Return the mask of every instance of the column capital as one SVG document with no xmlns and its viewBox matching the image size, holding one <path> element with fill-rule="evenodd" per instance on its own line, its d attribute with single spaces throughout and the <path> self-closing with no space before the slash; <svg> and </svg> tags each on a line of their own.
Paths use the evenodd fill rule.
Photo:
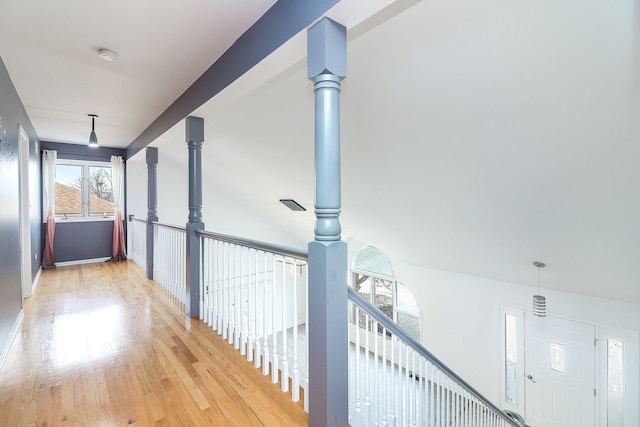
<svg viewBox="0 0 640 427">
<path fill-rule="evenodd" d="M 149 165 L 157 165 L 158 163 L 158 148 L 156 147 L 147 147 L 146 150 L 146 164 Z"/>
<path fill-rule="evenodd" d="M 204 140 L 204 122 L 202 118 L 190 116 L 185 119 L 186 135 L 186 140 L 188 144 L 192 142 L 201 144 Z"/>
<path fill-rule="evenodd" d="M 340 80 L 344 79 L 346 75 L 347 54 L 346 49 L 346 27 L 326 17 L 324 17 L 307 31 L 308 71 L 308 78 L 313 79 L 322 74 L 332 74 L 339 77 Z"/>
</svg>

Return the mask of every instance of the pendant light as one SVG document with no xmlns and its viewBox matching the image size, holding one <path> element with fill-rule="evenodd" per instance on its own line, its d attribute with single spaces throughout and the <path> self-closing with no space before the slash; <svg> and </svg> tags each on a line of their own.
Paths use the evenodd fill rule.
<svg viewBox="0 0 640 427">
<path fill-rule="evenodd" d="M 535 261 L 537 262 L 533 262 L 533 265 L 538 268 L 538 294 L 533 296 L 533 312 L 534 316 L 541 317 L 546 317 L 546 298 L 540 294 L 540 270 L 546 266 L 543 262 Z"/>
<path fill-rule="evenodd" d="M 89 146 L 92 147 L 98 147 L 98 142 L 97 137 L 95 131 L 95 120 L 98 116 L 95 114 L 88 114 L 89 117 L 91 117 L 92 123 L 92 130 L 89 139 Z"/>
</svg>

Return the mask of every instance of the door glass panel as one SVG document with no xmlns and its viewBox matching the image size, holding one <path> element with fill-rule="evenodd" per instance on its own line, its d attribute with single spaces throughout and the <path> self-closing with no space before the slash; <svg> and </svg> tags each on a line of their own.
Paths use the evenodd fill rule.
<svg viewBox="0 0 640 427">
<path fill-rule="evenodd" d="M 565 373 L 565 347 L 564 345 L 552 342 L 550 347 L 551 349 L 551 369 L 561 373 Z"/>
<path fill-rule="evenodd" d="M 56 167 L 55 192 L 55 215 L 62 218 L 83 216 L 82 201 L 82 167 L 78 165 L 72 165 L 58 164 Z"/>
<path fill-rule="evenodd" d="M 517 406 L 517 361 L 516 322 L 516 316 L 507 313 L 505 316 L 505 397 L 507 402 Z"/>
<path fill-rule="evenodd" d="M 624 353 L 623 342 L 617 340 L 609 339 L 608 342 L 608 402 L 607 406 L 608 410 L 607 427 L 623 427 L 624 380 L 624 360 L 623 355 Z"/>
</svg>

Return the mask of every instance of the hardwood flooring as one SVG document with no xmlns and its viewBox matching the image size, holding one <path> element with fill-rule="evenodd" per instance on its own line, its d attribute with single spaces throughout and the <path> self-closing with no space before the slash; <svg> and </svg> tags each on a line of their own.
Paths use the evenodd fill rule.
<svg viewBox="0 0 640 427">
<path fill-rule="evenodd" d="M 0 375 L 0 426 L 7 426 L 243 426 L 306 426 L 309 420 L 301 404 L 295 404 L 273 384 L 206 325 L 183 314 L 184 309 L 155 282 L 146 280 L 144 271 L 130 260 L 64 267 L 42 272 L 36 293 L 25 301 L 24 318 L 20 331 L 12 345 Z"/>
</svg>

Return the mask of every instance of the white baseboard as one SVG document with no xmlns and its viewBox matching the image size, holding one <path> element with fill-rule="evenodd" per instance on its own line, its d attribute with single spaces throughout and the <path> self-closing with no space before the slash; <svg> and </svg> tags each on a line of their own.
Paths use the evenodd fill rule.
<svg viewBox="0 0 640 427">
<path fill-rule="evenodd" d="M 109 257 L 105 257 L 101 258 L 87 259 L 64 262 L 56 262 L 56 266 L 62 267 L 65 266 L 77 265 L 103 262 L 108 260 L 112 258 Z"/>
<path fill-rule="evenodd" d="M 9 351 L 20 329 L 23 320 L 24 314 L 23 310 L 21 309 L 11 331 L 8 339 L 4 346 L 0 355 L 0 371 L 1 371 Z"/>
<path fill-rule="evenodd" d="M 32 284 L 32 295 L 34 294 L 37 287 L 42 270 L 42 267 L 40 267 Z"/>
</svg>

